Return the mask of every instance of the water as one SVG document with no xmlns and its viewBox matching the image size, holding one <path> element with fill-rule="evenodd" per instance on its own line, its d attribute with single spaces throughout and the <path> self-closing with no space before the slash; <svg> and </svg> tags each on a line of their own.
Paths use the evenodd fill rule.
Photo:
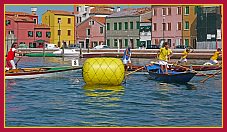
<svg viewBox="0 0 227 132">
<path fill-rule="evenodd" d="M 37 126 L 42 127 L 46 126 L 51 127 L 70 127 L 68 126 L 81 127 L 85 126 L 94 127 L 101 127 L 99 126 L 112 127 L 116 126 L 125 127 L 151 127 L 158 126 L 162 127 L 169 126 L 175 127 L 180 126 L 186 126 L 200 127 L 215 126 L 222 127 L 222 82 L 221 75 L 208 80 L 203 84 L 198 82 L 206 77 L 195 77 L 187 84 L 169 84 L 161 83 L 148 79 L 147 75 L 130 75 L 127 79 L 126 83 L 121 86 L 98 86 L 90 87 L 85 85 L 80 71 L 71 71 L 63 74 L 56 74 L 56 76 L 31 79 L 26 79 L 6 80 L 6 116 L 5 121 L 7 127 L 20 127 Z M 46 58 L 45 61 L 41 58 L 31 58 L 25 57 L 20 60 L 17 67 L 49 66 L 70 65 L 71 58 L 66 58 L 63 62 L 62 58 Z M 133 59 L 133 63 L 141 65 L 146 64 L 151 60 L 145 59 Z M 192 60 L 196 63 L 202 63 L 205 61 L 196 61 Z M 81 65 L 85 59 L 80 60 Z"/>
</svg>

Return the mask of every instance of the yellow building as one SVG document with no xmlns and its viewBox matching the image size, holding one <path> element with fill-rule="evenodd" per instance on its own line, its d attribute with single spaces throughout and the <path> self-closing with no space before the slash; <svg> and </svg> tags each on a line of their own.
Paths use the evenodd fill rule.
<svg viewBox="0 0 227 132">
<path fill-rule="evenodd" d="M 183 13 L 182 17 L 183 25 L 183 30 L 182 35 L 183 33 L 183 39 L 182 37 L 184 45 L 189 46 L 191 46 L 195 48 L 196 46 L 196 41 L 197 33 L 196 28 L 197 18 L 197 14 L 196 9 L 197 11 L 197 6 L 183 6 L 183 11 L 182 9 Z"/>
<path fill-rule="evenodd" d="M 48 25 L 50 28 L 51 35 L 50 42 L 58 45 L 58 47 L 62 47 L 63 42 L 65 46 L 69 46 L 70 44 L 74 44 L 75 42 L 75 16 L 72 12 L 57 10 L 47 10 L 42 16 L 42 23 Z"/>
</svg>

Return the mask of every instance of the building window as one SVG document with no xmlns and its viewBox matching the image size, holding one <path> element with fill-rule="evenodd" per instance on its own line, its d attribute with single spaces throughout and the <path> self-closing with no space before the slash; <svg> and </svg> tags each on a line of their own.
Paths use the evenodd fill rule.
<svg viewBox="0 0 227 132">
<path fill-rule="evenodd" d="M 133 29 L 133 22 L 130 22 L 130 29 Z"/>
<path fill-rule="evenodd" d="M 185 21 L 184 28 L 184 30 L 189 30 L 189 22 L 187 21 Z"/>
<path fill-rule="evenodd" d="M 125 22 L 125 28 L 123 29 L 128 30 L 128 22 Z"/>
<path fill-rule="evenodd" d="M 114 47 L 117 47 L 118 45 L 118 40 L 116 39 L 114 39 Z"/>
<path fill-rule="evenodd" d="M 94 21 L 92 19 L 89 23 L 89 25 L 94 25 Z"/>
<path fill-rule="evenodd" d="M 71 30 L 66 31 L 68 32 L 68 36 L 71 36 Z"/>
<path fill-rule="evenodd" d="M 79 23 L 79 17 L 76 17 L 77 21 L 76 19 L 77 23 Z"/>
<path fill-rule="evenodd" d="M 61 30 L 58 30 L 58 35 L 61 35 Z"/>
<path fill-rule="evenodd" d="M 33 31 L 28 31 L 28 37 L 33 37 Z"/>
<path fill-rule="evenodd" d="M 14 34 L 14 32 L 15 31 L 12 30 L 8 31 L 8 34 Z"/>
<path fill-rule="evenodd" d="M 42 37 L 42 32 L 41 31 L 37 31 L 36 33 L 36 37 Z"/>
<path fill-rule="evenodd" d="M 189 6 L 186 6 L 185 9 L 184 15 L 189 15 Z"/>
<path fill-rule="evenodd" d="M 157 31 L 157 23 L 153 23 L 153 31 Z"/>
<path fill-rule="evenodd" d="M 119 29 L 120 30 L 122 30 L 122 22 L 120 22 L 118 23 Z"/>
<path fill-rule="evenodd" d="M 71 18 L 68 18 L 68 24 L 71 24 Z"/>
<path fill-rule="evenodd" d="M 58 18 L 58 23 L 61 23 L 61 18 Z"/>
<path fill-rule="evenodd" d="M 171 23 L 168 23 L 167 27 L 169 28 L 166 30 L 171 31 Z"/>
<path fill-rule="evenodd" d="M 137 48 L 138 47 L 142 46 L 140 44 L 140 40 L 138 39 L 136 39 L 137 44 Z"/>
<path fill-rule="evenodd" d="M 195 6 L 194 10 L 194 14 L 198 14 L 197 13 L 199 9 L 199 6 Z"/>
<path fill-rule="evenodd" d="M 114 30 L 117 30 L 117 22 L 115 22 L 114 25 Z"/>
<path fill-rule="evenodd" d="M 159 44 L 159 40 L 157 39 L 155 39 L 155 43 L 156 45 Z"/>
<path fill-rule="evenodd" d="M 187 48 L 189 45 L 189 39 L 185 39 L 185 42 L 184 43 Z"/>
<path fill-rule="evenodd" d="M 103 34 L 104 30 L 103 32 L 103 27 L 100 27 L 100 33 Z"/>
<path fill-rule="evenodd" d="M 140 22 L 138 21 L 137 20 L 136 25 L 137 29 L 140 29 Z"/>
<path fill-rule="evenodd" d="M 86 32 L 87 36 L 91 35 L 90 34 L 90 29 L 87 29 Z"/>
<path fill-rule="evenodd" d="M 33 19 L 34 23 L 37 24 L 37 19 Z"/>
<path fill-rule="evenodd" d="M 182 24 L 181 26 L 181 22 L 178 22 L 177 25 L 177 30 L 181 30 Z"/>
<path fill-rule="evenodd" d="M 11 23 L 11 21 L 10 20 L 6 20 L 5 22 L 6 26 L 10 25 Z"/>
<path fill-rule="evenodd" d="M 76 10 L 78 13 L 80 11 L 80 7 L 77 7 Z"/>
<path fill-rule="evenodd" d="M 181 15 L 181 7 L 177 7 L 177 15 Z"/>
<path fill-rule="evenodd" d="M 110 46 L 110 39 L 107 39 L 107 46 Z"/>
<path fill-rule="evenodd" d="M 107 30 L 110 30 L 110 23 L 107 23 Z"/>
<path fill-rule="evenodd" d="M 171 13 L 171 8 L 169 6 L 168 10 L 168 14 L 170 17 Z"/>
<path fill-rule="evenodd" d="M 51 36 L 51 32 L 46 32 L 46 38 L 50 38 Z"/>
<path fill-rule="evenodd" d="M 162 31 L 166 31 L 166 23 L 163 23 L 162 29 L 164 30 Z"/>
<path fill-rule="evenodd" d="M 162 8 L 162 15 L 165 16 L 166 14 L 166 8 Z"/>
<path fill-rule="evenodd" d="M 129 46 L 128 45 L 128 39 L 125 39 L 125 47 Z"/>
<path fill-rule="evenodd" d="M 153 10 L 153 16 L 157 16 L 157 9 L 155 7 Z"/>
</svg>

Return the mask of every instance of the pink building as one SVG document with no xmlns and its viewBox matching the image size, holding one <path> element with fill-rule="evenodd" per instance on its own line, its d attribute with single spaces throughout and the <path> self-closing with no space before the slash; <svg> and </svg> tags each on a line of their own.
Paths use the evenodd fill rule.
<svg viewBox="0 0 227 132">
<path fill-rule="evenodd" d="M 162 44 L 163 42 L 163 40 L 169 42 L 172 48 L 178 45 L 182 44 L 182 6 L 153 6 L 152 26 L 152 44 Z"/>
<path fill-rule="evenodd" d="M 88 48 L 88 44 L 90 49 L 98 45 L 100 45 L 104 43 L 105 39 L 105 17 L 96 17 L 92 16 L 94 17 L 90 17 L 86 20 L 82 22 L 78 25 L 76 29 L 77 39 L 77 43 L 81 44 L 81 47 L 84 48 Z"/>
<path fill-rule="evenodd" d="M 45 25 L 41 24 L 41 25 L 36 24 L 38 23 L 38 16 L 34 14 L 32 14 L 21 12 L 6 12 L 5 15 L 6 24 L 5 28 L 6 28 L 5 32 L 6 42 L 7 45 L 11 45 L 13 42 L 17 42 L 18 44 L 27 45 L 27 47 L 36 47 L 43 43 L 45 40 L 45 42 L 49 42 L 50 38 L 50 28 Z M 6 46 L 9 47 L 11 46 Z"/>
</svg>

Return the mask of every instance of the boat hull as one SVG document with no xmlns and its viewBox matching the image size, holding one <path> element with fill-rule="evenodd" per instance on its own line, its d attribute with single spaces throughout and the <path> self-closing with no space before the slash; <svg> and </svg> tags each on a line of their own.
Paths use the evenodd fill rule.
<svg viewBox="0 0 227 132">
<path fill-rule="evenodd" d="M 56 75 L 56 73 L 60 73 L 68 71 L 82 69 L 82 67 L 41 67 L 39 68 L 22 68 L 20 69 L 16 72 L 10 73 L 6 72 L 5 75 L 5 79 L 17 79 L 32 78 L 43 77 L 43 76 L 47 77 L 49 76 Z M 43 69 L 41 70 L 37 70 L 38 69 Z M 30 73 L 28 70 L 30 69 Z M 28 71 L 29 72 L 26 72 L 24 71 Z M 33 69 L 37 69 L 35 70 Z"/>
<path fill-rule="evenodd" d="M 190 81 L 195 75 L 197 73 L 189 72 L 183 72 L 175 74 L 162 74 L 150 71 L 149 70 L 150 79 L 162 82 L 171 83 L 186 83 Z"/>
</svg>

